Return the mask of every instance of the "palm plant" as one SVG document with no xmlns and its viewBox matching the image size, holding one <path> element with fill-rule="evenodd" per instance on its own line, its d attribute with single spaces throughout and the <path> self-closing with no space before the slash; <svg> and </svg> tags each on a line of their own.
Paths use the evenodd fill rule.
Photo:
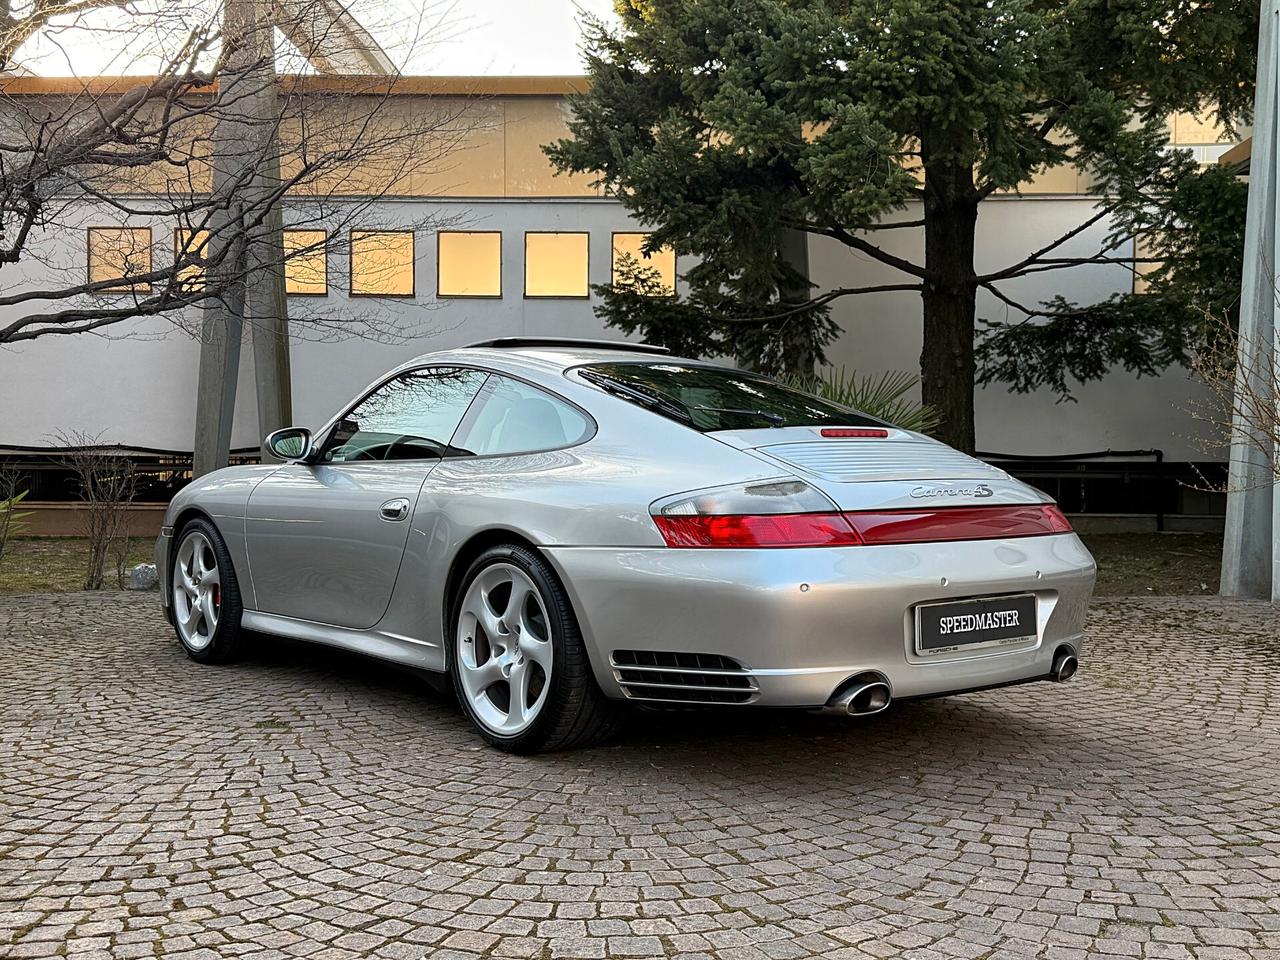
<svg viewBox="0 0 1280 960">
<path fill-rule="evenodd" d="M 907 396 L 920 382 L 920 377 L 905 371 L 887 371 L 877 374 L 860 374 L 842 367 L 820 367 L 815 373 L 790 375 L 786 380 L 790 385 L 838 404 L 849 407 L 891 423 L 903 429 L 930 434 L 942 420 L 934 409 Z"/>
<path fill-rule="evenodd" d="M 28 511 L 23 512 L 16 509 L 26 497 L 29 491 L 18 491 L 0 489 L 0 494 L 4 494 L 4 499 L 0 499 L 0 560 L 3 560 L 6 549 L 11 539 L 20 535 L 26 528 L 26 519 L 32 514 Z M 4 483 L 4 478 L 0 476 L 0 483 Z"/>
</svg>

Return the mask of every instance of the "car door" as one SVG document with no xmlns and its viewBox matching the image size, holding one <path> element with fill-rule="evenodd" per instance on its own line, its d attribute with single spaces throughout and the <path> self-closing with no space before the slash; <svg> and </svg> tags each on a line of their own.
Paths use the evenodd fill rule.
<svg viewBox="0 0 1280 960">
<path fill-rule="evenodd" d="M 373 627 L 386 611 L 402 560 L 416 502 L 425 479 L 451 448 L 447 445 L 488 374 L 482 371 L 457 367 L 430 367 L 407 371 L 383 383 L 339 418 L 320 443 L 312 463 L 286 464 L 257 486 L 249 500 L 246 527 L 250 569 L 261 612 L 357 629 Z"/>
</svg>

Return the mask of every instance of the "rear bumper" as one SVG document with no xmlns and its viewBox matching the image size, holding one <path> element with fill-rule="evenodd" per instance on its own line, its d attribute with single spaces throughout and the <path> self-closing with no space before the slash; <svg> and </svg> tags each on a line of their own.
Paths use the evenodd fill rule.
<svg viewBox="0 0 1280 960">
<path fill-rule="evenodd" d="M 864 672 L 882 673 L 896 698 L 927 697 L 1048 677 L 1056 648 L 1065 644 L 1081 654 L 1083 626 L 1096 572 L 1092 559 L 1075 534 L 1032 538 L 893 546 L 766 550 L 546 548 L 571 594 L 597 678 L 607 696 L 627 698 L 614 657 L 617 651 L 717 654 L 738 661 L 754 690 L 740 702 L 769 706 L 817 707 L 846 679 Z M 1034 644 L 1012 650 L 979 650 L 924 659 L 916 654 L 914 606 L 918 603 L 1027 591 L 1037 596 L 1037 634 Z"/>
</svg>

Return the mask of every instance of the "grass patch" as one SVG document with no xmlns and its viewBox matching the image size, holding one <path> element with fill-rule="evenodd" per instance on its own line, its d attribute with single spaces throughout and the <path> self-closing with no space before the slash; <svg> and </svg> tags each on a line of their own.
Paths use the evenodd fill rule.
<svg viewBox="0 0 1280 960">
<path fill-rule="evenodd" d="M 0 561 L 0 594 L 61 592 L 82 590 L 88 566 L 88 541 L 82 538 L 31 537 L 12 540 Z M 141 562 L 151 562 L 153 540 L 139 537 L 131 545 L 126 570 Z M 107 589 L 115 589 L 115 571 L 113 567 L 107 571 Z"/>
</svg>

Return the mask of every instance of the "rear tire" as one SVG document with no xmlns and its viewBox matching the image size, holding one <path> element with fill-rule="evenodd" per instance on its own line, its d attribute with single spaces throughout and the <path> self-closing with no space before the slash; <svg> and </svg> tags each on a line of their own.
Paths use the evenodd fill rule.
<svg viewBox="0 0 1280 960">
<path fill-rule="evenodd" d="M 598 743 L 615 734 L 621 725 L 622 707 L 604 696 L 595 680 L 579 627 L 567 594 L 552 569 L 536 552 L 517 544 L 504 544 L 487 549 L 467 568 L 450 608 L 448 661 L 454 689 L 465 714 L 485 740 L 503 751 L 524 754 L 572 749 Z"/>
<path fill-rule="evenodd" d="M 196 518 L 184 525 L 174 538 L 174 549 L 171 557 L 168 585 L 170 591 L 171 621 L 183 649 L 192 660 L 203 664 L 226 663 L 238 655 L 242 638 L 241 619 L 243 609 L 238 583 L 225 542 L 214 525 L 206 519 Z"/>
</svg>

